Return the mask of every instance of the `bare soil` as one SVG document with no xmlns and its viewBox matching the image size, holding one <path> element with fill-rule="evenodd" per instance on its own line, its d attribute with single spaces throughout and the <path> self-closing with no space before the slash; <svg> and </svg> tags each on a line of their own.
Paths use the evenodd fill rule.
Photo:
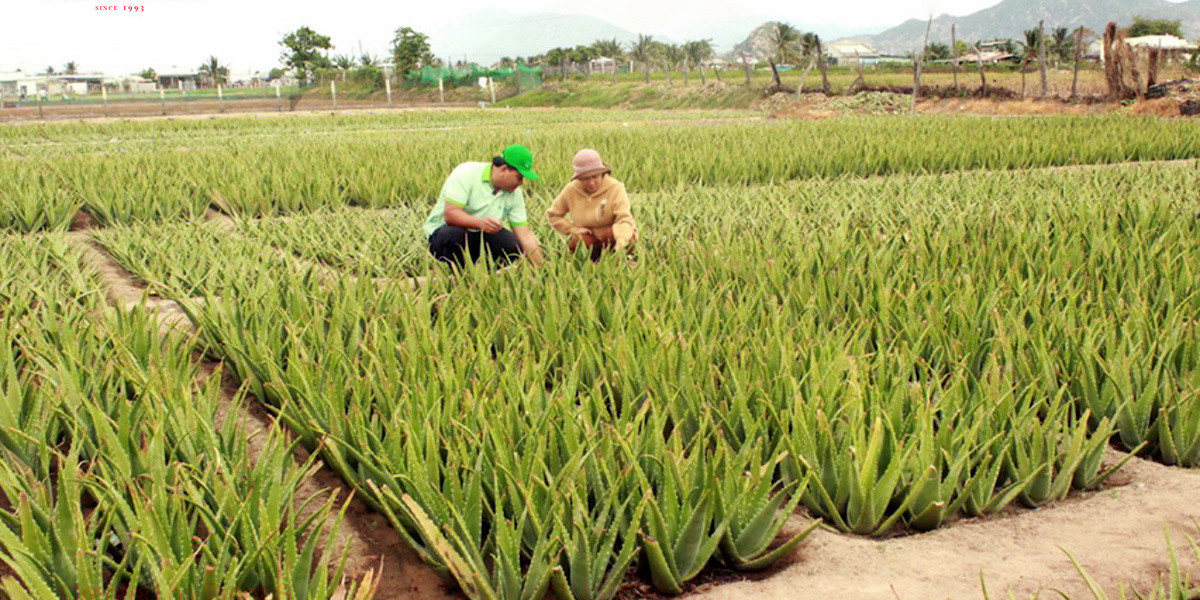
<svg viewBox="0 0 1200 600">
<path fill-rule="evenodd" d="M 1129 484 L 1083 495 L 1050 506 L 996 518 L 961 521 L 928 533 L 884 540 L 861 538 L 823 529 L 814 532 L 789 559 L 790 564 L 766 580 L 734 582 L 699 591 L 693 598 L 738 600 L 780 598 L 900 599 L 983 598 L 982 580 L 991 598 L 1058 598 L 1057 590 L 1072 598 L 1092 598 L 1084 580 L 1071 563 L 1071 556 L 1113 597 L 1122 583 L 1146 593 L 1167 570 L 1167 532 L 1185 564 L 1195 564 L 1183 535 L 1197 536 L 1200 519 L 1200 472 L 1170 467 L 1135 458 L 1122 468 Z M 788 526 L 801 528 L 807 521 L 797 515 Z"/>
</svg>

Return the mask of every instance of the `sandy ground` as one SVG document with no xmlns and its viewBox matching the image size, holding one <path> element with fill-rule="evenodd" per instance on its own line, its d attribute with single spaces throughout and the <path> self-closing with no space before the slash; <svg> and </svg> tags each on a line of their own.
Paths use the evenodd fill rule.
<svg viewBox="0 0 1200 600">
<path fill-rule="evenodd" d="M 1068 553 L 1112 596 L 1119 584 L 1130 583 L 1145 593 L 1167 569 L 1166 531 L 1170 533 L 1181 559 L 1194 564 L 1183 534 L 1196 538 L 1200 520 L 1200 472 L 1174 468 L 1134 458 L 1120 472 L 1127 484 L 1102 491 L 1078 496 L 1052 506 L 984 520 L 962 521 L 928 533 L 880 541 L 850 536 L 823 529 L 814 532 L 789 560 L 793 562 L 765 580 L 728 583 L 695 594 L 693 598 L 716 599 L 939 599 L 982 598 L 981 576 L 991 598 L 1058 598 L 1057 590 L 1074 599 L 1093 597 L 1071 562 Z M 804 519 L 796 517 L 790 527 L 803 526 Z"/>
</svg>

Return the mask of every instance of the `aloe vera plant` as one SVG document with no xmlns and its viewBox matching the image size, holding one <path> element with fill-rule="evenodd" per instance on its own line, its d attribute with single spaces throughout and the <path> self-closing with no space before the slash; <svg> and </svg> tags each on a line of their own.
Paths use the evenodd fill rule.
<svg viewBox="0 0 1200 600">
<path fill-rule="evenodd" d="M 776 462 L 758 465 L 753 456 L 759 450 L 752 446 L 747 446 L 735 456 L 725 455 L 729 462 L 719 468 L 730 475 L 718 479 L 716 516 L 727 516 L 728 525 L 722 537 L 719 548 L 723 560 L 738 570 L 757 570 L 772 565 L 791 551 L 821 524 L 821 520 L 817 520 L 772 547 L 773 543 L 786 524 L 806 490 L 808 478 L 786 484 L 780 489 L 776 489 L 774 472 L 787 455 L 779 452 Z"/>
<path fill-rule="evenodd" d="M 1188 328 L 1197 314 L 1194 224 L 1160 198 L 1198 184 L 1194 170 L 1169 167 L 1071 173 L 894 175 L 971 166 L 1009 167 L 1071 161 L 1040 141 L 1029 158 L 975 149 L 960 156 L 910 149 L 879 151 L 853 162 L 855 133 L 828 140 L 846 160 L 789 156 L 779 163 L 698 161 L 690 176 L 713 185 L 680 187 L 675 175 L 644 175 L 638 223 L 655 234 L 638 247 L 637 262 L 552 260 L 541 269 L 465 270 L 451 281 L 435 266 L 409 260 L 424 251 L 420 238 L 395 234 L 388 215 L 420 213 L 413 200 L 449 157 L 434 150 L 428 164 L 373 186 L 339 177 L 331 197 L 310 186 L 311 174 L 279 179 L 284 198 L 274 204 L 261 189 L 240 199 L 224 192 L 263 184 L 254 177 L 224 185 L 221 195 L 240 219 L 238 235 L 220 236 L 203 224 L 141 224 L 94 235 L 144 281 L 183 303 L 207 353 L 221 358 L 289 430 L 380 512 L 423 559 L 474 597 L 607 598 L 634 566 L 663 592 L 676 593 L 715 559 L 742 570 L 765 567 L 802 542 L 807 531 L 786 529 L 793 509 L 800 506 L 835 529 L 874 536 L 934 529 L 961 517 L 996 513 L 1015 502 L 1036 506 L 1097 485 L 1117 466 L 1103 462 L 1110 439 L 1161 460 L 1184 460 L 1194 446 L 1196 347 Z M 349 201 L 366 204 L 369 188 L 402 206 L 390 214 L 330 209 Z M 346 148 L 353 158 L 367 146 L 322 139 L 311 148 L 280 156 L 297 160 Z M 373 280 L 382 270 L 427 275 L 429 283 L 416 291 Z M 483 150 L 491 136 L 438 131 L 413 147 L 454 139 Z M 807 173 L 844 174 L 860 168 L 891 177 L 782 182 Z M 927 124 L 905 122 L 885 131 L 931 135 Z M 700 127 L 698 136 L 734 135 L 733 126 Z M 643 133 L 602 133 L 598 139 L 614 144 Z M 548 149 L 575 139 L 542 131 Z M 304 264 L 315 260 L 334 268 L 318 278 Z M 309 212 L 284 220 L 252 218 L 287 211 Z M 549 199 L 537 191 L 528 199 L 533 214 Z M 1023 125 L 995 125 L 986 135 L 1022 130 Z M 268 147 L 246 147 L 245 156 L 261 157 Z M 1079 156 L 1115 157 L 1097 147 Z M 1126 199 L 1100 203 L 1114 188 Z M 1142 243 L 1145 255 L 1120 251 Z M 1062 121 L 1084 133 L 1093 125 Z M 83 413 L 82 425 L 104 421 Z"/>
</svg>

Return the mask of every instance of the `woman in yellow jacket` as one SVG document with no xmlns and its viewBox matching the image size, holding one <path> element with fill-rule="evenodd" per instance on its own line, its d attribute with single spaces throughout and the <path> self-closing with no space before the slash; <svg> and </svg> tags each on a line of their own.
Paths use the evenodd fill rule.
<svg viewBox="0 0 1200 600">
<path fill-rule="evenodd" d="M 611 169 L 603 163 L 597 151 L 590 149 L 582 149 L 573 158 L 574 175 L 547 211 L 547 216 L 552 227 L 568 237 L 568 246 L 572 253 L 581 242 L 590 249 L 592 261 L 598 260 L 605 249 L 629 251 L 637 239 L 637 228 L 631 212 L 629 199 L 624 184 L 611 176 Z"/>
</svg>

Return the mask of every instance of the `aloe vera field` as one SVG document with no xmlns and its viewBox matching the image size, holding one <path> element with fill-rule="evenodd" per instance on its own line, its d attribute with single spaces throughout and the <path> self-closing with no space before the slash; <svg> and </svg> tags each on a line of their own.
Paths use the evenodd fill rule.
<svg viewBox="0 0 1200 600">
<path fill-rule="evenodd" d="M 1119 115 L 1005 118 L 901 116 L 784 120 L 745 111 L 400 110 L 374 114 L 0 125 L 0 598 L 448 598 L 495 599 L 724 598 L 1199 597 L 1200 570 L 1200 122 Z M 494 271 L 481 264 L 454 273 L 431 258 L 421 224 L 456 163 L 487 160 L 512 142 L 530 147 L 542 180 L 525 184 L 530 221 L 548 260 Z M 585 146 L 599 150 L 629 190 L 641 237 L 634 253 L 591 260 L 570 252 L 543 216 Z"/>
</svg>

